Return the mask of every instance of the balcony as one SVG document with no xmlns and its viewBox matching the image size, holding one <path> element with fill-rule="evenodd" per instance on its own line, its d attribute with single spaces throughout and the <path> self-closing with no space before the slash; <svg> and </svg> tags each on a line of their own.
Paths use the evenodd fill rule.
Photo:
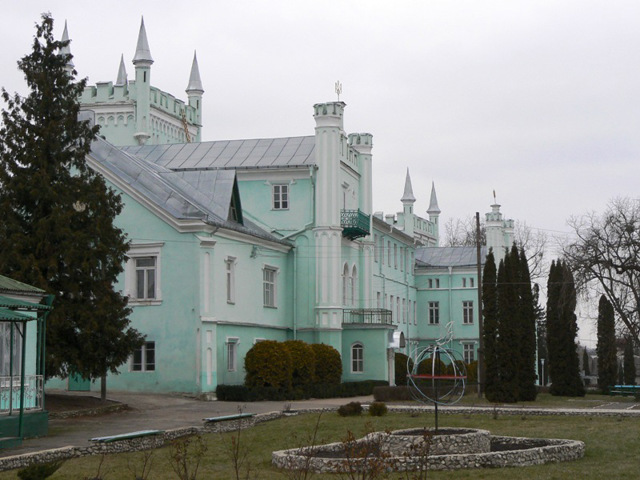
<svg viewBox="0 0 640 480">
<path fill-rule="evenodd" d="M 370 216 L 364 213 L 358 209 L 359 210 L 341 210 L 341 226 L 343 229 L 342 235 L 352 240 L 370 235 Z"/>
<path fill-rule="evenodd" d="M 12 414 L 20 409 L 21 385 L 19 376 L 0 376 L 0 414 Z M 24 410 L 41 410 L 44 390 L 44 379 L 43 375 L 25 375 L 23 395 L 24 401 Z"/>
<path fill-rule="evenodd" d="M 367 324 L 388 325 L 392 325 L 392 310 L 374 308 L 376 309 L 343 309 L 343 324 Z"/>
</svg>

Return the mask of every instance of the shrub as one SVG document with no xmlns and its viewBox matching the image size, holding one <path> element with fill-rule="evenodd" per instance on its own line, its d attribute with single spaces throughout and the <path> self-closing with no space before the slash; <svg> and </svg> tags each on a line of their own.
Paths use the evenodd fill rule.
<svg viewBox="0 0 640 480">
<path fill-rule="evenodd" d="M 388 409 L 385 403 L 381 402 L 374 402 L 370 404 L 369 409 L 369 415 L 374 416 L 383 416 L 387 414 L 388 410 Z"/>
<path fill-rule="evenodd" d="M 22 480 L 43 480 L 53 475 L 62 465 L 65 461 L 57 461 L 41 464 L 36 464 L 30 465 L 22 469 L 17 472 L 17 477 Z"/>
<path fill-rule="evenodd" d="M 407 379 L 408 369 L 411 370 L 413 369 L 413 360 L 406 355 L 402 353 L 397 352 L 395 355 L 395 381 L 396 385 L 407 385 Z M 409 362 L 409 366 L 407 369 L 407 362 Z"/>
<path fill-rule="evenodd" d="M 338 414 L 343 417 L 348 416 L 356 416 L 361 415 L 363 410 L 362 405 L 358 402 L 350 402 L 350 403 L 340 406 L 337 411 Z"/>
<path fill-rule="evenodd" d="M 477 384 L 478 378 L 478 364 L 477 360 L 466 365 L 467 380 L 467 384 Z"/>
<path fill-rule="evenodd" d="M 316 363 L 314 351 L 310 345 L 300 340 L 289 340 L 284 342 L 284 346 L 288 349 L 293 363 L 292 378 L 292 384 L 294 388 L 300 385 L 310 384 L 315 382 L 315 373 Z"/>
<path fill-rule="evenodd" d="M 378 402 L 399 401 L 412 400 L 414 399 L 410 391 L 409 387 L 405 386 L 376 386 L 373 390 L 374 399 Z"/>
<path fill-rule="evenodd" d="M 342 363 L 340 353 L 334 348 L 325 344 L 310 344 L 311 347 L 315 355 L 315 367 L 316 383 L 340 384 L 342 373 Z"/>
<path fill-rule="evenodd" d="M 290 353 L 283 343 L 275 341 L 266 340 L 255 344 L 247 353 L 245 357 L 245 368 L 246 372 L 245 381 L 246 385 L 252 387 L 272 387 L 285 389 L 289 389 L 291 386 L 293 365 Z"/>
</svg>

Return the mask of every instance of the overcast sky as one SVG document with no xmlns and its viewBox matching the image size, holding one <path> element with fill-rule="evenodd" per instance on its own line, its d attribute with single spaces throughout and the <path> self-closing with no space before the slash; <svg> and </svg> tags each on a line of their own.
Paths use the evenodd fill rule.
<svg viewBox="0 0 640 480">
<path fill-rule="evenodd" d="M 1 86 L 25 94 L 24 82 L 15 62 L 30 50 L 36 22 L 43 11 L 53 14 L 58 39 L 67 19 L 76 70 L 91 83 L 116 79 L 120 55 L 124 54 L 129 78 L 133 78 L 133 59 L 141 15 L 145 21 L 153 63 L 151 84 L 184 99 L 193 52 L 197 51 L 204 90 L 203 140 L 213 140 L 311 135 L 314 131 L 312 104 L 335 100 L 334 84 L 337 79 L 343 83 L 342 101 L 346 102 L 345 131 L 374 134 L 374 209 L 388 213 L 401 210 L 405 171 L 409 167 L 417 200 L 415 211 L 426 217 L 431 181 L 435 181 L 442 221 L 488 211 L 494 189 L 505 215 L 558 236 L 567 231 L 566 218 L 593 210 L 602 211 L 609 199 L 618 196 L 638 197 L 640 165 L 640 1 L 516 1 L 429 1 L 304 1 L 298 0 L 230 1 L 47 1 L 5 2 L 0 54 Z"/>
</svg>

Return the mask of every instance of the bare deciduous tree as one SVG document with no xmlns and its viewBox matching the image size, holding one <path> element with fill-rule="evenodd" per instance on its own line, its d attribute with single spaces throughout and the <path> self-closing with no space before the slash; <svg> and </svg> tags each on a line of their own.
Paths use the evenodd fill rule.
<svg viewBox="0 0 640 480">
<path fill-rule="evenodd" d="M 605 295 L 612 305 L 617 315 L 618 321 L 624 325 L 629 334 L 638 342 L 640 329 L 640 199 L 619 198 L 610 201 L 604 214 L 590 213 L 583 216 L 571 218 L 568 222 L 577 238 L 564 248 L 564 255 L 573 271 L 578 285 L 583 291 L 590 289 L 596 293 L 596 298 L 601 294 Z"/>
</svg>

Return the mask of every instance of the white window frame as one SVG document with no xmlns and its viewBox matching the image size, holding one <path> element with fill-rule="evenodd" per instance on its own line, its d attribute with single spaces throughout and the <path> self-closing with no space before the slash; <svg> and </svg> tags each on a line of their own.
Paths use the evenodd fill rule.
<svg viewBox="0 0 640 480">
<path fill-rule="evenodd" d="M 403 324 L 406 324 L 407 322 L 407 315 L 406 304 L 406 300 L 404 297 L 402 300 L 402 316 Z"/>
<path fill-rule="evenodd" d="M 235 304 L 235 266 L 237 259 L 234 257 L 227 257 L 225 260 L 226 278 L 226 298 L 228 304 Z"/>
<path fill-rule="evenodd" d="M 145 341 L 145 343 L 131 355 L 130 362 L 130 372 L 156 372 L 156 348 L 155 341 Z M 136 362 L 135 358 L 138 353 L 140 356 L 140 363 Z M 149 356 L 151 356 L 151 360 L 149 360 Z M 150 355 L 148 354 L 154 352 Z"/>
<path fill-rule="evenodd" d="M 161 286 L 162 276 L 162 257 L 161 253 L 164 242 L 155 242 L 157 243 L 137 244 L 132 244 L 127 255 L 127 261 L 125 267 L 125 290 L 126 294 L 129 298 L 129 306 L 158 305 L 162 304 L 162 290 Z M 137 298 L 137 260 L 146 257 L 155 257 L 155 294 L 153 298 Z"/>
<path fill-rule="evenodd" d="M 351 354 L 351 363 L 350 361 L 351 369 L 351 373 L 356 374 L 364 374 L 364 348 L 363 343 L 357 342 L 352 345 L 350 350 Z"/>
<path fill-rule="evenodd" d="M 439 301 L 429 301 L 428 304 L 428 325 L 439 325 Z"/>
<path fill-rule="evenodd" d="M 469 279 L 470 283 L 470 287 L 472 288 L 476 287 L 475 286 L 474 278 L 472 277 Z"/>
<path fill-rule="evenodd" d="M 273 266 L 265 265 L 263 268 L 263 289 L 262 287 L 263 295 L 263 306 L 266 308 L 277 308 L 277 292 L 278 294 L 277 282 L 279 269 Z M 266 278 L 267 274 L 273 274 L 272 278 Z"/>
<path fill-rule="evenodd" d="M 226 368 L 228 372 L 233 372 L 237 371 L 237 365 L 239 338 L 235 337 L 227 337 L 225 344 Z"/>
<path fill-rule="evenodd" d="M 275 184 L 272 184 L 272 210 L 289 210 L 290 199 L 289 184 L 287 183 L 279 183 Z"/>
<path fill-rule="evenodd" d="M 463 277 L 462 280 L 462 287 L 465 288 L 467 287 L 467 279 Z"/>
<path fill-rule="evenodd" d="M 394 315 L 394 295 L 390 295 L 389 299 L 390 301 L 389 306 L 389 310 L 391 310 L 392 316 L 392 323 L 394 318 L 395 317 L 397 321 L 397 317 L 398 316 Z"/>
<path fill-rule="evenodd" d="M 18 322 L 0 322 L 0 347 L 0 375 L 5 376 L 18 375 L 21 370 L 22 348 L 22 335 L 24 332 L 26 323 L 22 323 L 21 329 Z M 11 332 L 13 329 L 13 362 L 11 356 Z M 13 372 L 10 372 L 10 366 L 13 366 Z"/>
<path fill-rule="evenodd" d="M 465 364 L 468 364 L 476 360 L 475 356 L 476 358 L 475 351 L 475 345 L 472 343 L 463 343 L 463 359 Z"/>
<path fill-rule="evenodd" d="M 471 300 L 462 301 L 463 317 L 463 325 L 470 325 L 474 323 L 473 314 L 474 314 L 473 309 L 473 305 L 475 303 Z"/>
</svg>

